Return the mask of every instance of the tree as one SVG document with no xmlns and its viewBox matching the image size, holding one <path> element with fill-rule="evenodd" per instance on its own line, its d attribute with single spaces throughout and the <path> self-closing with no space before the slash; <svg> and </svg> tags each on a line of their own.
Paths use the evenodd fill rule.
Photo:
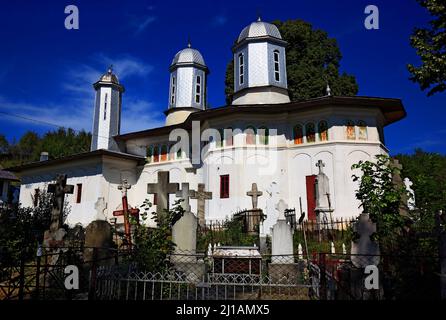
<svg viewBox="0 0 446 320">
<path fill-rule="evenodd" d="M 300 20 L 289 20 L 284 22 L 278 21 L 273 22 L 278 28 L 284 40 L 288 42 L 286 59 L 289 97 L 293 101 L 318 97 L 326 95 L 326 89 L 327 83 L 329 84 L 333 95 L 340 95 L 350 96 L 358 94 L 358 85 L 354 76 L 344 73 L 340 74 L 340 61 L 342 56 L 336 40 L 328 37 L 328 35 L 325 31 L 314 29 L 311 24 Z M 225 91 L 228 103 L 232 102 L 233 86 L 233 60 L 227 66 L 225 82 Z"/>
<path fill-rule="evenodd" d="M 427 95 L 431 96 L 437 93 L 443 92 L 446 88 L 446 4 L 444 1 L 432 0 L 417 0 L 421 6 L 427 9 L 434 19 L 429 22 L 430 28 L 416 28 L 413 33 L 410 39 L 411 46 L 415 49 L 421 60 L 421 65 L 417 67 L 412 64 L 408 64 L 408 69 L 411 74 L 410 80 L 419 84 L 422 90 L 428 90 Z"/>
<path fill-rule="evenodd" d="M 0 155 L 5 154 L 9 152 L 9 144 L 5 136 L 4 135 L 0 135 Z"/>
<path fill-rule="evenodd" d="M 182 200 L 177 200 L 174 204 L 172 210 L 165 210 L 164 215 L 159 215 L 155 212 L 150 214 L 152 204 L 147 198 L 141 206 L 144 211 L 141 215 L 142 224 L 137 223 L 132 217 L 131 223 L 135 226 L 135 249 L 131 257 L 132 261 L 136 263 L 139 269 L 151 272 L 162 272 L 167 271 L 169 264 L 168 259 L 169 255 L 173 254 L 175 248 L 175 244 L 172 240 L 172 226 L 184 215 L 184 210 L 180 204 Z M 158 228 L 150 228 L 145 225 L 146 221 L 151 214 L 153 215 L 152 219 L 156 222 Z"/>
<path fill-rule="evenodd" d="M 359 169 L 362 175 L 354 174 L 352 177 L 355 182 L 360 181 L 358 190 L 356 192 L 356 197 L 360 202 L 365 213 L 368 213 L 371 220 L 376 223 L 377 231 L 373 239 L 379 241 L 380 247 L 383 252 L 388 253 L 394 252 L 398 246 L 404 225 L 404 220 L 399 211 L 403 195 L 406 191 L 404 186 L 398 187 L 393 182 L 392 177 L 399 170 L 390 164 L 390 158 L 385 155 L 376 155 L 376 161 L 360 161 L 352 166 L 352 169 Z"/>
</svg>

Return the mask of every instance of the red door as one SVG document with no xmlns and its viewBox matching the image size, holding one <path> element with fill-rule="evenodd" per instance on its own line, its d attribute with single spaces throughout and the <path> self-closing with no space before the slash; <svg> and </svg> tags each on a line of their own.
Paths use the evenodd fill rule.
<svg viewBox="0 0 446 320">
<path fill-rule="evenodd" d="M 316 208 L 316 193 L 315 191 L 316 175 L 312 175 L 310 176 L 306 176 L 306 184 L 307 204 L 308 220 L 310 220 L 315 221 L 316 219 L 315 206 Z"/>
</svg>

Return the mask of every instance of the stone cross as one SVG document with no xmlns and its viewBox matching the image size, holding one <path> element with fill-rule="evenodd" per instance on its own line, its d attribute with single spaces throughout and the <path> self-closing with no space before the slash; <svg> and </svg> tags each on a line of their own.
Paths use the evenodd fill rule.
<svg viewBox="0 0 446 320">
<path fill-rule="evenodd" d="M 157 213 L 159 217 L 165 215 L 165 210 L 169 210 L 169 194 L 175 194 L 179 189 L 179 183 L 169 183 L 169 171 L 158 171 L 158 183 L 152 183 L 148 184 L 147 193 L 150 194 L 156 194 L 157 204 Z"/>
<path fill-rule="evenodd" d="M 119 189 L 122 193 L 122 197 L 127 196 L 127 190 L 132 188 L 131 187 L 131 186 L 125 178 L 119 186 L 118 184 L 118 191 Z"/>
<path fill-rule="evenodd" d="M 189 197 L 192 199 L 197 199 L 197 214 L 199 221 L 199 225 L 204 227 L 205 223 L 205 201 L 208 200 L 212 199 L 212 192 L 206 192 L 205 189 L 205 184 L 199 183 L 198 186 L 198 191 L 193 191 L 191 196 Z"/>
<path fill-rule="evenodd" d="M 106 203 L 104 198 L 102 197 L 100 197 L 95 204 L 95 208 L 97 212 L 96 215 L 96 219 L 94 220 L 106 220 L 106 217 L 104 211 L 107 207 L 107 203 Z"/>
<path fill-rule="evenodd" d="M 263 194 L 263 192 L 262 191 L 258 191 L 257 185 L 256 183 L 252 183 L 252 185 L 251 190 L 246 193 L 246 194 L 252 198 L 252 203 L 253 209 L 256 209 L 258 205 L 258 197 L 262 196 Z"/>
<path fill-rule="evenodd" d="M 318 160 L 317 164 L 316 162 L 316 168 L 317 166 L 319 170 L 319 174 L 322 174 L 323 173 L 323 169 L 325 166 L 325 165 L 322 160 Z"/>
<path fill-rule="evenodd" d="M 370 237 L 372 235 L 376 232 L 376 224 L 371 221 L 367 213 L 362 213 L 359 217 L 358 221 L 355 222 L 353 226 L 353 230 L 359 234 L 359 239 L 355 241 L 352 241 L 351 254 L 351 260 L 354 265 L 359 268 L 363 268 L 369 265 L 379 265 L 379 256 L 380 252 L 378 243 L 374 242 Z"/>
<path fill-rule="evenodd" d="M 48 192 L 53 194 L 54 196 L 52 204 L 51 222 L 50 229 L 51 232 L 54 232 L 61 228 L 63 224 L 63 210 L 64 204 L 65 194 L 73 194 L 74 190 L 74 185 L 67 185 L 67 175 L 59 174 L 56 178 L 56 184 L 48 184 Z"/>
<path fill-rule="evenodd" d="M 286 220 L 285 215 L 285 211 L 288 207 L 288 206 L 284 200 L 282 199 L 281 198 L 276 206 L 276 208 L 279 212 L 278 220 Z"/>
<path fill-rule="evenodd" d="M 185 212 L 190 212 L 191 210 L 190 204 L 189 201 L 190 197 L 194 194 L 195 191 L 189 189 L 189 183 L 182 183 L 181 186 L 181 190 L 180 190 L 176 192 L 176 196 L 182 199 L 181 205 Z"/>
</svg>

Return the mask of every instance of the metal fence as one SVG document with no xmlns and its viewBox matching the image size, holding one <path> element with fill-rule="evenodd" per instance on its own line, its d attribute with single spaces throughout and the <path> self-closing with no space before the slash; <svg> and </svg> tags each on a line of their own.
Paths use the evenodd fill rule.
<svg viewBox="0 0 446 320">
<path fill-rule="evenodd" d="M 245 300 L 274 299 L 285 300 L 289 299 L 306 300 L 317 298 L 318 286 L 319 281 L 312 280 L 312 277 L 319 276 L 310 270 L 308 262 L 293 255 L 287 256 L 270 256 L 237 258 L 232 257 L 221 260 L 203 255 L 191 255 L 182 253 L 170 256 L 169 267 L 165 272 L 148 272 L 129 269 L 125 270 L 115 266 L 102 267 L 98 269 L 95 294 L 97 299 L 152 300 Z M 222 263 L 225 267 L 221 268 Z"/>
<path fill-rule="evenodd" d="M 230 256 L 222 258 L 207 254 L 178 253 L 169 256 L 160 267 L 153 271 L 138 268 L 132 261 L 130 252 L 122 252 L 112 249 L 83 248 L 79 249 L 61 249 L 56 252 L 45 252 L 34 261 L 23 261 L 17 266 L 1 266 L 0 271 L 0 300 L 23 300 L 27 299 L 44 300 L 88 299 L 109 300 L 299 300 L 353 300 L 372 299 L 383 300 L 406 299 L 441 299 L 439 256 L 383 255 L 378 256 L 322 253 L 315 253 L 310 256 L 288 255 L 277 256 L 261 255 L 240 257 Z M 79 270 L 79 288 L 75 290 L 67 290 L 65 283 L 66 276 L 65 269 L 66 265 L 76 265 Z M 365 266 L 375 265 L 379 276 L 378 289 L 370 289 L 365 286 L 369 274 L 365 270 Z"/>
</svg>

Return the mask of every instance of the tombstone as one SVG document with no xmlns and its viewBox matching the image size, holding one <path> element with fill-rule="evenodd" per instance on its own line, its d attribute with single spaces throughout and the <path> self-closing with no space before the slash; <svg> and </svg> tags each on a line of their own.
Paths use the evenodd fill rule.
<svg viewBox="0 0 446 320">
<path fill-rule="evenodd" d="M 257 209 L 258 207 L 258 197 L 262 196 L 263 194 L 263 192 L 262 191 L 258 191 L 257 185 L 256 183 L 252 183 L 252 185 L 251 190 L 246 193 L 246 194 L 252 198 L 252 207 L 253 209 Z"/>
<path fill-rule="evenodd" d="M 65 195 L 68 194 L 72 194 L 74 190 L 74 185 L 67 185 L 67 175 L 59 174 L 56 178 L 56 183 L 48 185 L 48 192 L 53 194 L 51 213 L 51 223 L 49 229 L 44 232 L 44 239 L 43 241 L 44 247 L 49 248 L 64 247 L 64 238 L 67 233 L 65 229 L 62 228 L 63 224 L 63 214 Z M 57 254 L 55 258 L 57 261 Z"/>
<path fill-rule="evenodd" d="M 415 194 L 413 189 L 412 188 L 413 183 L 410 179 L 406 177 L 404 180 L 404 184 L 406 188 L 407 194 L 408 192 L 407 206 L 409 210 L 414 210 L 416 207 L 415 198 Z"/>
<path fill-rule="evenodd" d="M 74 190 L 74 185 L 67 185 L 67 175 L 57 175 L 55 184 L 50 184 L 47 191 L 50 193 L 53 193 L 51 220 L 50 231 L 55 232 L 62 227 L 63 223 L 63 214 L 65 195 L 68 194 L 73 194 Z"/>
<path fill-rule="evenodd" d="M 112 253 L 110 249 L 113 243 L 112 236 L 112 228 L 110 224 L 106 221 L 102 220 L 95 220 L 90 223 L 85 230 L 84 259 L 86 262 L 94 260 L 98 260 L 98 264 L 103 265 L 109 265 L 114 260 L 110 259 L 113 257 Z M 94 248 L 96 248 L 96 256 L 93 255 Z"/>
<path fill-rule="evenodd" d="M 107 203 L 106 203 L 104 198 L 102 197 L 100 197 L 95 204 L 95 208 L 96 212 L 95 221 L 97 220 L 106 221 L 106 216 L 104 212 L 107 207 Z"/>
<path fill-rule="evenodd" d="M 329 179 L 327 175 L 323 171 L 325 164 L 320 159 L 315 166 L 318 167 L 319 171 L 316 178 L 316 206 L 315 211 L 319 214 L 319 218 L 321 218 L 321 212 L 326 218 L 325 214 L 332 211 L 331 206 L 330 194 L 329 183 Z"/>
<path fill-rule="evenodd" d="M 335 254 L 336 253 L 335 250 L 335 246 L 333 242 L 331 242 L 331 254 Z"/>
<path fill-rule="evenodd" d="M 197 199 L 197 214 L 199 221 L 199 225 L 203 227 L 205 226 L 205 201 L 208 200 L 212 199 L 212 192 L 206 192 L 205 189 L 205 184 L 199 183 L 198 186 L 198 190 L 196 191 L 192 191 L 192 194 L 190 195 L 190 199 Z"/>
<path fill-rule="evenodd" d="M 176 192 L 176 196 L 182 199 L 184 201 L 181 201 L 181 206 L 184 210 L 186 212 L 190 212 L 191 210 L 189 198 L 195 193 L 195 190 L 190 190 L 189 187 L 189 183 L 182 183 L 181 186 L 181 190 L 177 191 Z"/>
<path fill-rule="evenodd" d="M 202 261 L 197 261 L 196 249 L 198 220 L 196 216 L 189 211 L 184 213 L 182 217 L 172 226 L 172 240 L 175 244 L 174 254 L 171 257 L 171 261 L 174 265 L 176 270 L 185 273 L 189 281 L 196 282 L 201 282 L 206 270 L 206 264 Z"/>
<path fill-rule="evenodd" d="M 299 271 L 299 264 L 294 262 L 293 239 L 293 230 L 286 220 L 285 215 L 285 210 L 287 209 L 287 205 L 282 198 L 276 206 L 276 208 L 279 212 L 278 220 L 272 229 L 272 253 L 271 262 L 268 266 L 269 274 L 273 283 L 292 284 L 297 281 L 297 275 Z"/>
<path fill-rule="evenodd" d="M 402 166 L 397 159 L 392 159 L 390 165 L 391 168 L 393 169 L 392 180 L 393 185 L 397 188 L 407 190 L 407 187 L 404 182 L 401 176 L 401 171 L 403 167 Z M 406 192 L 401 195 L 401 203 L 399 209 L 399 211 L 400 215 L 404 216 L 408 216 L 409 214 L 409 200 L 410 200 L 407 193 Z"/>
<path fill-rule="evenodd" d="M 366 213 L 362 213 L 359 217 L 358 221 L 353 224 L 353 230 L 359 234 L 359 239 L 355 241 L 352 241 L 351 250 L 351 260 L 354 266 L 358 268 L 364 268 L 368 265 L 378 265 L 380 261 L 380 257 L 379 256 L 380 252 L 378 243 L 371 240 L 370 236 L 376 232 L 376 223 L 374 223 L 369 219 L 369 215 Z"/>
<path fill-rule="evenodd" d="M 303 259 L 303 249 L 301 244 L 299 242 L 298 247 L 298 259 L 301 260 Z"/>
<path fill-rule="evenodd" d="M 179 189 L 179 183 L 170 183 L 170 175 L 168 171 L 158 171 L 158 183 L 149 183 L 147 186 L 147 194 L 156 194 L 156 210 L 158 217 L 162 217 L 166 215 L 166 210 L 169 210 L 169 194 L 175 194 Z"/>
</svg>

